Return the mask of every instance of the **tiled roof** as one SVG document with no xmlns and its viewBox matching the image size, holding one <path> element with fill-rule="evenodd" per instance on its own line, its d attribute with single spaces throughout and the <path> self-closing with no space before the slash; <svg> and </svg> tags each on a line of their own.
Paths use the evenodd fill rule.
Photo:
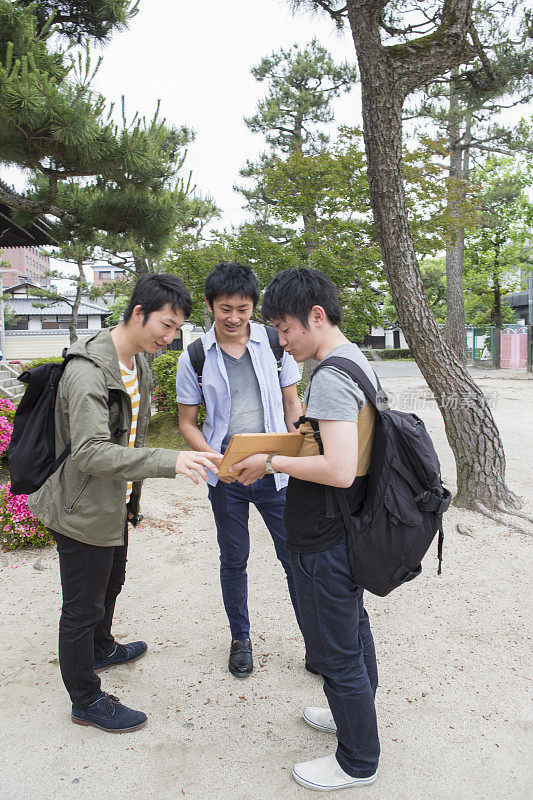
<svg viewBox="0 0 533 800">
<path fill-rule="evenodd" d="M 6 307 L 16 315 L 33 316 L 56 315 L 70 315 L 72 310 L 70 305 L 64 302 L 51 302 L 46 298 L 34 296 L 36 297 L 15 297 L 5 300 Z M 108 315 L 110 312 L 104 304 L 94 302 L 82 298 L 78 312 L 81 315 Z M 45 308 L 36 307 L 33 303 L 46 304 Z"/>
</svg>

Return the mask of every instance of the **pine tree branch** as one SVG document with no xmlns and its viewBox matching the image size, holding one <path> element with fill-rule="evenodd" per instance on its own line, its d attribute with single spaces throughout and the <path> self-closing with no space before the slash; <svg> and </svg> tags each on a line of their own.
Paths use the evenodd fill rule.
<svg viewBox="0 0 533 800">
<path fill-rule="evenodd" d="M 493 85 L 495 81 L 495 76 L 490 63 L 474 25 L 471 20 L 469 30 L 476 52 L 480 60 L 489 79 L 490 85 Z"/>
<path fill-rule="evenodd" d="M 63 209 L 48 201 L 38 201 L 23 197 L 13 192 L 5 190 L 0 183 L 0 201 L 11 208 L 28 212 L 34 214 L 49 214 L 71 225 L 78 223 L 77 217 Z"/>
</svg>

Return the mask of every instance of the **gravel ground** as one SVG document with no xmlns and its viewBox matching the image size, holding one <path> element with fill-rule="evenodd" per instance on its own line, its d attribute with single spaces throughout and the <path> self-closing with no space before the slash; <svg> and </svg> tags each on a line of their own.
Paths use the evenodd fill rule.
<svg viewBox="0 0 533 800">
<path fill-rule="evenodd" d="M 300 716 L 305 705 L 325 705 L 321 681 L 303 670 L 304 650 L 291 608 L 281 566 L 276 562 L 272 543 L 255 509 L 251 512 L 250 608 L 256 669 L 250 680 L 238 681 L 225 669 L 230 638 L 220 596 L 216 539 L 205 488 L 182 480 L 147 480 L 144 495 L 145 527 L 132 533 L 127 583 L 117 605 L 115 634 L 119 640 L 147 639 L 150 651 L 142 661 L 102 673 L 103 687 L 149 715 L 149 724 L 139 732 L 117 736 L 70 723 L 68 700 L 58 670 L 56 639 L 61 599 L 56 551 L 1 554 L 0 613 L 3 645 L 0 658 L 0 679 L 3 691 L 0 758 L 1 800 L 93 800 L 97 798 L 231 800 L 294 800 L 310 794 L 291 779 L 292 763 L 332 753 L 336 739 L 307 727 Z M 496 800 L 533 797 L 531 772 L 531 630 L 527 623 L 531 540 L 510 527 L 452 508 L 446 517 L 443 575 L 436 576 L 436 553 L 432 550 L 425 559 L 423 576 L 386 598 L 367 597 L 381 670 L 377 704 L 382 750 L 378 779 L 371 787 L 345 790 L 341 796 L 403 800 Z M 493 397 L 496 418 L 506 446 L 509 482 L 532 513 L 533 454 L 531 426 L 532 382 L 483 378 L 481 384 Z M 420 377 L 395 377 L 382 381 L 396 403 L 414 402 L 436 441 L 446 482 L 453 490 L 454 466 L 439 414 Z M 472 535 L 459 535 L 457 522 Z"/>
</svg>

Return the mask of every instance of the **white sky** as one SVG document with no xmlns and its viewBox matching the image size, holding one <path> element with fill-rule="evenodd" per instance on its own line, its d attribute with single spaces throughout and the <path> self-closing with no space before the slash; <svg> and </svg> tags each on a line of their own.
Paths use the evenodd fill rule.
<svg viewBox="0 0 533 800">
<path fill-rule="evenodd" d="M 198 193 L 211 196 L 223 213 L 216 227 L 229 227 L 244 221 L 243 198 L 231 188 L 239 181 L 239 170 L 248 158 L 253 160 L 264 147 L 263 136 L 249 132 L 242 118 L 254 113 L 257 103 L 267 88 L 252 77 L 250 68 L 271 52 L 298 42 L 303 46 L 314 37 L 331 52 L 337 62 L 345 60 L 355 63 L 355 50 L 348 30 L 339 33 L 328 17 L 299 12 L 292 16 L 287 0 L 205 0 L 197 4 L 176 0 L 141 0 L 139 13 L 131 22 L 129 29 L 115 33 L 111 42 L 100 50 L 103 61 L 94 86 L 120 109 L 120 98 L 124 93 L 129 118 L 136 111 L 148 117 L 152 116 L 157 100 L 161 99 L 161 114 L 169 124 L 184 125 L 195 130 L 196 140 L 190 147 L 183 174 L 191 170 Z M 359 88 L 357 84 L 353 91 L 335 101 L 335 124 L 361 125 Z M 20 188 L 23 181 L 15 170 L 2 170 L 2 177 Z"/>
<path fill-rule="evenodd" d="M 333 54 L 335 60 L 355 62 L 355 50 L 348 32 L 339 33 L 329 19 L 301 12 L 292 15 L 286 0 L 205 0 L 201 3 L 191 3 L 180 0 L 141 0 L 139 12 L 127 30 L 115 33 L 110 43 L 97 50 L 104 58 L 93 85 L 120 110 L 121 95 L 125 95 L 128 118 L 136 111 L 149 118 L 153 115 L 157 100 L 161 99 L 161 114 L 170 124 L 192 128 L 196 134 L 182 171 L 185 176 L 192 169 L 192 179 L 198 193 L 211 196 L 221 211 L 221 218 L 214 227 L 221 228 L 240 224 L 246 216 L 242 208 L 243 198 L 231 188 L 240 181 L 239 170 L 248 158 L 253 160 L 264 147 L 263 136 L 249 132 L 242 118 L 254 114 L 257 102 L 266 92 L 265 84 L 257 83 L 249 69 L 272 51 L 297 43 L 304 45 L 314 37 Z M 336 124 L 361 125 L 359 87 L 355 86 L 353 91 L 334 102 Z M 2 169 L 2 177 L 20 189 L 25 181 L 18 171 Z"/>
<path fill-rule="evenodd" d="M 112 42 L 102 50 L 104 59 L 95 84 L 106 97 L 120 105 L 120 96 L 125 95 L 128 109 L 152 117 L 157 98 L 161 100 L 161 113 L 169 123 L 194 128 L 197 138 L 190 148 L 183 170 L 192 169 L 194 183 L 203 195 L 211 195 L 223 213 L 221 227 L 239 223 L 243 220 L 242 197 L 231 188 L 240 181 L 238 172 L 248 158 L 254 158 L 264 146 L 263 136 L 248 132 L 242 117 L 253 114 L 258 100 L 266 91 L 265 84 L 258 83 L 250 73 L 250 68 L 271 52 L 295 43 L 306 44 L 315 36 L 333 53 L 337 61 L 355 61 L 355 51 L 348 33 L 339 34 L 328 19 L 301 13 L 293 16 L 285 0 L 205 0 L 200 4 L 171 0 L 141 0 L 139 14 L 133 20 L 128 30 L 114 35 Z M 357 85 L 351 95 L 340 99 L 336 106 L 337 121 L 360 125 L 359 90 Z"/>
</svg>

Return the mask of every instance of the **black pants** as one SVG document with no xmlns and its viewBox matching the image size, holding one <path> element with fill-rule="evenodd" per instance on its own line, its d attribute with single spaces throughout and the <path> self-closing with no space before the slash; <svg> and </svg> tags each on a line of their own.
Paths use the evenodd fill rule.
<svg viewBox="0 0 533 800">
<path fill-rule="evenodd" d="M 99 696 L 101 683 L 98 675 L 94 673 L 94 661 L 103 659 L 113 652 L 115 644 L 111 629 L 116 599 L 121 590 L 125 580 L 128 540 L 128 527 L 126 522 L 123 546 L 100 547 L 77 541 L 56 532 L 52 532 L 58 549 L 63 599 L 62 611 L 59 626 L 59 660 L 62 678 L 74 706 L 84 709 Z"/>
</svg>

